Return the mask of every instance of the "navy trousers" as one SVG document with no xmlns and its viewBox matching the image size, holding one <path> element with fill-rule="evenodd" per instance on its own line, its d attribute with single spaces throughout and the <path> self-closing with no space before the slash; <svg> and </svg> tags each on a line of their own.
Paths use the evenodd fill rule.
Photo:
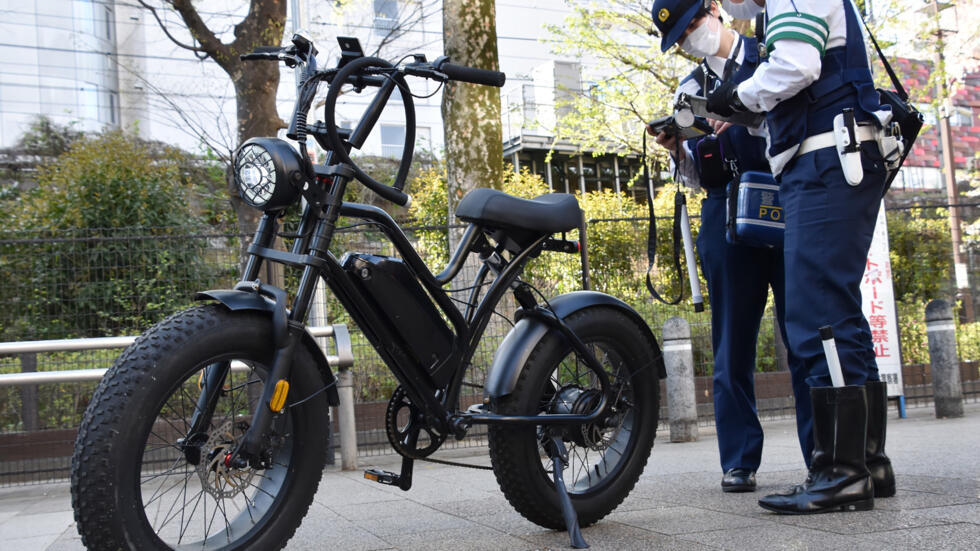
<svg viewBox="0 0 980 551">
<path fill-rule="evenodd" d="M 851 385 L 861 385 L 870 380 L 879 380 L 869 326 L 862 311 L 860 287 L 883 191 L 885 170 L 876 146 L 862 146 L 864 179 L 857 187 L 846 183 L 835 148 L 827 148 L 808 153 L 795 159 L 780 176 L 780 196 L 786 219 L 784 251 L 786 287 L 786 326 L 789 348 L 798 359 L 807 383 L 810 387 L 832 386 L 819 334 L 819 327 L 832 325 L 845 382 Z"/>
<path fill-rule="evenodd" d="M 770 286 L 773 290 L 777 316 L 784 341 L 788 338 L 781 322 L 784 318 L 784 279 L 783 256 L 779 250 L 728 244 L 725 237 L 726 200 L 723 191 L 712 191 L 702 203 L 701 222 L 697 245 L 702 268 L 707 284 L 712 316 L 712 344 L 714 355 L 713 391 L 716 424 L 722 471 L 737 468 L 757 470 L 761 460 L 763 433 L 758 417 L 754 390 L 757 338 Z M 792 369 L 794 394 L 796 398 L 797 426 L 803 455 L 808 465 L 812 449 L 812 414 L 808 389 L 800 369 Z M 790 353 L 790 365 L 798 364 Z"/>
</svg>

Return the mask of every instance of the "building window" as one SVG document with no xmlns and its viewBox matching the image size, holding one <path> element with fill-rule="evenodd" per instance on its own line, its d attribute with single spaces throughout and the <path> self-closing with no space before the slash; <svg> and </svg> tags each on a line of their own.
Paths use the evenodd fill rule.
<svg viewBox="0 0 980 551">
<path fill-rule="evenodd" d="M 597 172 L 596 163 L 592 162 L 583 162 L 582 167 L 582 172 L 584 177 L 585 189 L 586 192 L 590 192 L 599 191 L 599 184 L 597 176 Z"/>
<path fill-rule="evenodd" d="M 118 113 L 119 107 L 118 92 L 108 92 L 108 122 L 114 125 L 119 125 L 119 118 Z"/>
<path fill-rule="evenodd" d="M 374 0 L 374 11 L 375 13 L 374 26 L 377 32 L 384 34 L 393 29 L 397 26 L 399 8 L 397 0 Z"/>
<path fill-rule="evenodd" d="M 431 151 L 434 149 L 432 144 L 431 129 L 428 127 L 417 127 L 416 132 L 415 147 L 416 151 Z"/>
<path fill-rule="evenodd" d="M 551 178 L 552 189 L 556 192 L 563 193 L 569 193 L 568 179 L 565 166 L 567 158 L 556 156 L 551 159 L 551 169 L 552 173 Z M 577 180 L 576 182 L 576 189 L 577 187 Z"/>
<path fill-rule="evenodd" d="M 400 158 L 402 154 L 405 142 L 405 127 L 393 125 L 381 125 L 382 156 Z"/>
<path fill-rule="evenodd" d="M 601 190 L 616 190 L 615 174 L 612 160 L 607 158 L 599 163 L 599 185 Z"/>
<path fill-rule="evenodd" d="M 102 28 L 103 32 L 101 37 L 108 41 L 112 41 L 113 33 L 112 31 L 113 27 L 113 21 L 112 12 L 109 7 L 104 7 L 103 12 L 103 24 Z"/>
<path fill-rule="evenodd" d="M 98 88 L 95 84 L 87 83 L 80 88 L 78 98 L 78 103 L 80 112 L 80 116 L 83 120 L 100 121 L 99 102 L 99 93 Z"/>
<path fill-rule="evenodd" d="M 950 124 L 953 126 L 973 126 L 973 116 L 972 109 L 968 107 L 954 107 L 950 113 Z"/>
</svg>

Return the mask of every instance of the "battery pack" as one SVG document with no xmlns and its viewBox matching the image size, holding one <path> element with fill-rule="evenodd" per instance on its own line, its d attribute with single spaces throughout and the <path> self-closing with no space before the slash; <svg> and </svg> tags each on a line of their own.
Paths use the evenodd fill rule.
<svg viewBox="0 0 980 551">
<path fill-rule="evenodd" d="M 404 262 L 398 258 L 359 253 L 349 253 L 343 259 L 342 266 L 352 280 L 376 305 L 380 314 L 387 318 L 391 329 L 403 339 L 406 350 L 429 374 L 438 386 L 445 385 L 452 374 L 452 366 L 443 366 L 439 369 L 441 362 L 452 353 L 454 335 L 432 301 Z"/>
<path fill-rule="evenodd" d="M 729 208 L 735 208 L 735 213 L 728 212 L 729 221 L 733 219 L 734 232 L 728 232 L 726 237 L 729 243 L 761 247 L 782 248 L 785 223 L 782 206 L 779 201 L 779 187 L 770 173 L 758 171 L 747 171 L 741 174 L 739 185 L 729 184 L 728 194 L 737 193 L 737 201 L 728 201 Z"/>
</svg>

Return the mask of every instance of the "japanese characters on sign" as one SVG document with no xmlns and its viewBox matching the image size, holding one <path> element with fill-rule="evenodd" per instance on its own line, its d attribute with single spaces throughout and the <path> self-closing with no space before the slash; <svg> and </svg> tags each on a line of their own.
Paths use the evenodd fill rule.
<svg viewBox="0 0 980 551">
<path fill-rule="evenodd" d="M 879 373 L 881 380 L 888 383 L 888 396 L 903 395 L 900 348 L 893 288 L 884 202 L 882 200 L 861 286 L 863 311 L 869 325 Z"/>
</svg>

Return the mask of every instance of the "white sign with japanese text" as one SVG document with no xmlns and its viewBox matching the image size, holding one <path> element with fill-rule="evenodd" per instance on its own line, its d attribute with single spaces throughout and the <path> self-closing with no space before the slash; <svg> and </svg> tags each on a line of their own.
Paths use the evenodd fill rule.
<svg viewBox="0 0 980 551">
<path fill-rule="evenodd" d="M 880 379 L 888 383 L 888 397 L 904 395 L 902 379 L 900 345 L 897 324 L 897 315 L 895 305 L 884 200 L 882 200 L 861 286 L 863 312 L 869 323 Z"/>
</svg>

